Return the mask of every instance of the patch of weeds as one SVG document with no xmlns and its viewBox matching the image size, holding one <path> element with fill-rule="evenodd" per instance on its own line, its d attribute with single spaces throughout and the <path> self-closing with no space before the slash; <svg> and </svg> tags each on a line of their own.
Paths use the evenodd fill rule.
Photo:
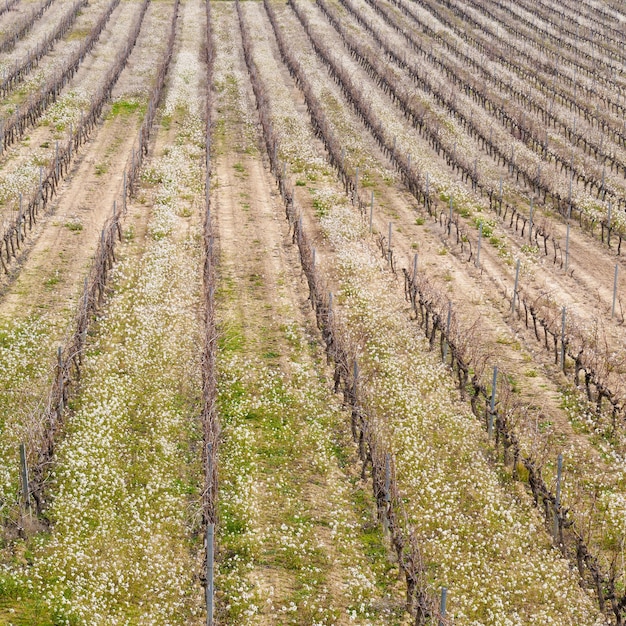
<svg viewBox="0 0 626 626">
<path fill-rule="evenodd" d="M 425 224 L 425 218 L 421 217 L 417 217 L 419 218 L 416 218 L 415 223 L 416 225 L 420 225 L 420 226 Z"/>
<path fill-rule="evenodd" d="M 521 346 L 520 342 L 514 339 L 509 338 L 507 337 L 501 336 L 497 338 L 496 343 L 501 345 L 505 345 L 510 347 L 514 350 L 519 351 L 521 350 Z"/>
<path fill-rule="evenodd" d="M 306 181 L 299 179 L 297 179 L 295 184 L 296 186 L 300 186 L 302 187 L 306 186 Z"/>
<path fill-rule="evenodd" d="M 306 163 L 300 158 L 296 157 L 291 163 L 291 172 L 294 174 L 300 174 L 305 172 L 306 168 Z"/>
<path fill-rule="evenodd" d="M 598 415 L 593 404 L 586 399 L 574 385 L 562 387 L 560 391 L 562 398 L 560 406 L 566 413 L 571 424 L 577 432 L 598 432 Z M 602 434 L 603 438 L 607 439 L 606 434 Z"/>
<path fill-rule="evenodd" d="M 552 428 L 552 421 L 549 419 L 545 419 L 538 422 L 538 430 L 541 432 L 546 432 L 551 430 Z"/>
<path fill-rule="evenodd" d="M 220 334 L 219 343 L 220 349 L 224 352 L 240 352 L 245 343 L 245 338 L 242 330 L 240 326 L 234 324 L 230 324 L 220 329 Z"/>
<path fill-rule="evenodd" d="M 330 450 L 333 456 L 336 460 L 339 467 L 342 468 L 348 467 L 350 463 L 350 454 L 348 450 L 344 446 L 337 442 L 333 442 L 330 446 Z"/>
<path fill-rule="evenodd" d="M 49 278 L 44 281 L 44 286 L 48 288 L 52 288 L 60 282 L 60 278 L 58 275 L 58 271 L 55 275 Z"/>
<path fill-rule="evenodd" d="M 313 198 L 313 206 L 318 217 L 325 217 L 328 213 L 328 209 L 325 204 L 322 200 L 318 198 Z"/>
<path fill-rule="evenodd" d="M 521 391 L 518 383 L 514 376 L 509 374 L 508 376 L 507 374 L 507 379 L 510 386 L 512 392 L 518 395 Z"/>
<path fill-rule="evenodd" d="M 75 29 L 66 36 L 64 40 L 68 41 L 78 40 L 82 41 L 87 37 L 89 33 L 89 29 Z"/>
<path fill-rule="evenodd" d="M 525 465 L 520 461 L 518 461 L 516 469 L 517 469 L 517 474 L 518 478 L 521 483 L 528 483 L 529 479 L 529 472 Z"/>
<path fill-rule="evenodd" d="M 236 171 L 240 173 L 244 173 L 245 172 L 245 168 L 243 164 L 239 162 L 236 162 L 233 167 Z"/>
<path fill-rule="evenodd" d="M 108 166 L 104 163 L 100 163 L 95 166 L 95 175 L 100 176 L 104 174 L 108 171 Z"/>
<path fill-rule="evenodd" d="M 56 621 L 56 615 L 54 618 L 50 613 L 50 609 L 44 605 L 40 599 L 24 597 L 27 590 L 20 590 L 20 595 L 12 601 L 4 601 L 2 597 L 2 591 L 0 588 L 0 624 L 14 625 L 43 626 L 54 626 L 57 624 L 77 624 L 74 620 L 70 621 L 63 618 L 63 621 Z"/>
<path fill-rule="evenodd" d="M 141 106 L 138 100 L 130 99 L 128 100 L 120 100 L 116 101 L 112 104 L 111 109 L 110 115 L 113 117 L 120 115 L 126 117 L 137 111 Z"/>
<path fill-rule="evenodd" d="M 493 234 L 493 229 L 495 225 L 495 220 L 487 219 L 479 216 L 474 218 L 473 223 L 478 230 L 482 224 L 482 232 L 483 236 L 487 238 L 491 238 Z"/>
<path fill-rule="evenodd" d="M 539 247 L 535 245 L 524 244 L 521 248 L 521 251 L 527 253 L 527 254 L 536 255 L 539 253 Z"/>
<path fill-rule="evenodd" d="M 83 224 L 78 219 L 74 218 L 72 218 L 67 222 L 65 223 L 65 227 L 69 230 L 75 232 L 79 232 L 83 230 Z"/>
<path fill-rule="evenodd" d="M 489 243 L 494 246 L 494 247 L 500 251 L 504 249 L 506 245 L 503 240 L 496 236 L 491 236 L 489 239 Z"/>
</svg>

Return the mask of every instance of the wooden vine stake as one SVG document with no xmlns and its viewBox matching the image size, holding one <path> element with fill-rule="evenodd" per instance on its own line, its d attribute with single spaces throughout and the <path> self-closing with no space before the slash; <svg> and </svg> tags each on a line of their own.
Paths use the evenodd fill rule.
<svg viewBox="0 0 626 626">
<path fill-rule="evenodd" d="M 520 265 L 520 261 L 518 258 L 516 265 L 516 271 L 514 287 L 512 298 L 511 311 L 513 314 L 515 311 L 516 299 L 517 295 L 519 279 Z"/>
<path fill-rule="evenodd" d="M 447 587 L 442 587 L 441 591 L 440 608 L 440 612 L 439 610 L 440 616 L 438 622 L 438 626 L 446 626 L 444 621 L 446 616 L 447 592 Z"/>
<path fill-rule="evenodd" d="M 383 517 L 383 527 L 385 533 L 389 531 L 389 526 L 388 519 L 389 509 L 391 500 L 390 495 L 391 477 L 390 458 L 390 454 L 386 452 L 385 457 L 385 491 L 384 495 L 385 503 L 385 513 Z"/>
<path fill-rule="evenodd" d="M 123 177 L 123 208 L 124 214 L 126 213 L 127 209 L 127 175 L 126 170 L 124 170 Z"/>
<path fill-rule="evenodd" d="M 488 422 L 488 433 L 489 437 L 493 437 L 493 430 L 495 410 L 496 397 L 497 385 L 497 381 L 498 367 L 494 365 L 493 372 L 492 389 L 490 401 L 490 410 Z"/>
<path fill-rule="evenodd" d="M 566 327 L 566 308 L 567 307 L 563 306 L 562 311 L 562 316 L 561 339 L 561 364 L 562 370 L 565 374 L 565 369 L 566 361 L 565 363 L 566 353 L 565 331 Z"/>
<path fill-rule="evenodd" d="M 213 626 L 213 617 L 214 579 L 214 523 L 208 523 L 206 533 L 206 587 L 205 591 L 206 599 L 207 613 L 206 626 Z M 212 452 L 213 444 L 208 442 L 207 451 L 207 475 L 208 481 L 207 490 L 210 498 L 212 490 L 212 484 L 211 480 L 213 471 L 213 465 Z"/>
<path fill-rule="evenodd" d="M 557 461 L 557 478 L 554 509 L 553 533 L 555 542 L 559 542 L 559 534 L 558 511 L 560 507 L 561 485 L 562 475 L 563 455 L 559 453 Z"/>
<path fill-rule="evenodd" d="M 21 443 L 19 448 L 20 454 L 20 464 L 22 487 L 22 491 L 24 508 L 28 510 L 30 509 L 30 492 L 28 472 L 28 467 L 26 455 L 26 447 L 24 443 Z"/>
<path fill-rule="evenodd" d="M 452 304 L 449 300 L 447 317 L 446 330 L 445 337 L 443 343 L 443 359 L 444 363 L 446 362 L 448 353 L 449 342 L 449 338 L 451 322 Z"/>
<path fill-rule="evenodd" d="M 613 295 L 612 300 L 611 319 L 613 319 L 615 314 L 616 299 L 617 293 L 618 278 L 618 274 L 619 264 L 616 263 L 614 272 L 614 276 Z"/>
</svg>

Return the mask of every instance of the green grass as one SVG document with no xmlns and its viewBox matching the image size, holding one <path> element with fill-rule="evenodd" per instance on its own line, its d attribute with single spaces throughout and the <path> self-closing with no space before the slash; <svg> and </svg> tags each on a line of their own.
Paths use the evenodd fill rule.
<svg viewBox="0 0 626 626">
<path fill-rule="evenodd" d="M 232 352 L 241 352 L 245 345 L 245 339 L 241 325 L 230 323 L 220 328 L 219 345 L 220 350 L 225 353 Z"/>
<path fill-rule="evenodd" d="M 120 116 L 127 117 L 136 112 L 143 112 L 145 105 L 142 105 L 139 101 L 132 99 L 128 100 L 116 100 L 111 106 L 110 116 L 113 117 Z"/>
<path fill-rule="evenodd" d="M 65 223 L 65 227 L 70 231 L 79 232 L 83 230 L 83 225 L 80 221 L 72 220 Z"/>
<path fill-rule="evenodd" d="M 316 197 L 313 200 L 313 206 L 318 217 L 323 217 L 328 214 L 328 208 L 324 202 L 320 198 Z"/>
<path fill-rule="evenodd" d="M 44 286 L 48 288 L 52 288 L 60 282 L 60 279 L 58 275 L 53 276 L 43 282 Z"/>
<path fill-rule="evenodd" d="M 27 626 L 56 626 L 59 622 L 55 621 L 49 609 L 35 596 L 25 596 L 24 590 L 19 588 L 12 579 L 0 577 L 0 625 Z M 18 553 L 22 544 L 17 544 L 15 552 Z M 19 558 L 24 559 L 25 554 Z"/>
<path fill-rule="evenodd" d="M 105 163 L 100 163 L 95 166 L 95 173 L 97 176 L 101 176 L 104 174 L 108 171 L 108 165 Z"/>
</svg>

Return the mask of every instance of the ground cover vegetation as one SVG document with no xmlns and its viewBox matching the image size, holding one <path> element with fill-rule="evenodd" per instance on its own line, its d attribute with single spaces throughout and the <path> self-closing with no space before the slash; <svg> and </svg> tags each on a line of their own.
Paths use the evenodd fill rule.
<svg viewBox="0 0 626 626">
<path fill-rule="evenodd" d="M 617 1 L 525 0 L 512 4 L 496 0 L 95 0 L 12 0 L 0 8 L 0 624 L 48 626 L 54 624 L 295 624 L 620 625 L 626 623 L 626 406 L 622 244 L 626 236 L 625 10 Z"/>
</svg>

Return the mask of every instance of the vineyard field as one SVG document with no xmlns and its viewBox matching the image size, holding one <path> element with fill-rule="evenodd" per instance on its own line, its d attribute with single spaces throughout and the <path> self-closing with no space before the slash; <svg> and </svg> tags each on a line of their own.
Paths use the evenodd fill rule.
<svg viewBox="0 0 626 626">
<path fill-rule="evenodd" d="M 616 0 L 7 0 L 0 5 L 0 626 L 216 625 L 300 626 L 625 626 L 626 622 L 626 114 L 626 9 Z"/>
</svg>

